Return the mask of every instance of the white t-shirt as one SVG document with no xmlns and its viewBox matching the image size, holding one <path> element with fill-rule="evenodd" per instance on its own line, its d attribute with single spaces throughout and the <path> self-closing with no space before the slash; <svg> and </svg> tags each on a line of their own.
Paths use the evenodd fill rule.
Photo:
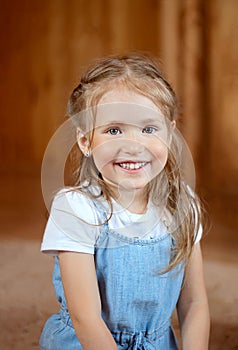
<svg viewBox="0 0 238 350">
<path fill-rule="evenodd" d="M 42 252 L 49 254 L 57 255 L 58 251 L 62 250 L 94 254 L 94 248 L 102 227 L 102 223 L 106 220 L 102 216 L 102 210 L 109 216 L 109 206 L 105 199 L 100 196 L 100 204 L 101 210 L 95 205 L 94 201 L 80 192 L 63 190 L 56 195 L 52 205 L 49 219 L 47 223 L 41 247 Z M 125 236 L 134 237 L 141 239 L 151 239 L 159 237 L 165 233 L 168 225 L 166 219 L 162 214 L 160 217 L 158 208 L 153 205 L 149 202 L 145 214 L 135 214 L 122 207 L 118 202 L 112 199 L 113 211 L 112 216 L 108 222 L 109 228 Z M 201 239 L 202 233 L 202 227 L 199 227 L 199 231 L 196 239 L 196 243 Z"/>
</svg>

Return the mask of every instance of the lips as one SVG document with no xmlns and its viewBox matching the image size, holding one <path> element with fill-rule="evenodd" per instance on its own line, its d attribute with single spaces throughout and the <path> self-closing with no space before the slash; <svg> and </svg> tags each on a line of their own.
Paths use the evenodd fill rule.
<svg viewBox="0 0 238 350">
<path fill-rule="evenodd" d="M 137 170 L 142 168 L 148 163 L 146 162 L 120 162 L 122 163 L 117 163 L 117 165 L 118 165 L 122 168 L 128 170 Z"/>
</svg>

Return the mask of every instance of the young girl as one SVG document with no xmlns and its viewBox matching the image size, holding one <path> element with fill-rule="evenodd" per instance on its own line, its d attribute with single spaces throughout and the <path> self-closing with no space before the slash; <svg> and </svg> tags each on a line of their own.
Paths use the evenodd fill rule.
<svg viewBox="0 0 238 350">
<path fill-rule="evenodd" d="M 77 178 L 74 187 L 62 189 L 54 198 L 42 245 L 42 251 L 56 256 L 53 278 L 56 295 L 61 307 L 60 311 L 47 320 L 40 341 L 41 350 L 105 350 L 122 349 L 166 350 L 179 349 L 171 325 L 172 312 L 177 308 L 181 334 L 182 349 L 187 350 L 208 350 L 209 318 L 207 298 L 204 283 L 200 245 L 201 231 L 201 216 L 198 198 L 186 181 L 182 165 L 181 145 L 182 141 L 176 129 L 177 102 L 173 90 L 163 76 L 157 63 L 151 58 L 141 55 L 129 55 L 120 57 L 110 57 L 99 61 L 83 75 L 77 88 L 73 91 L 68 106 L 68 114 L 75 126 L 79 156 Z"/>
</svg>

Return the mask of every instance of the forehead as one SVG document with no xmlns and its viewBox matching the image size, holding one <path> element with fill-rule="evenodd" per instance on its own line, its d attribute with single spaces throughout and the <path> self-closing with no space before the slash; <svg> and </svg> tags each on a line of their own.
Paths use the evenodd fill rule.
<svg viewBox="0 0 238 350">
<path fill-rule="evenodd" d="M 109 124 L 113 122 L 118 122 L 135 125 L 141 124 L 147 121 L 160 123 L 164 121 L 164 117 L 161 112 L 158 108 L 153 102 L 153 101 L 146 97 L 128 89 L 122 88 L 114 89 L 109 91 L 103 95 L 97 108 L 96 121 L 96 126 L 100 126 L 104 124 Z"/>
<path fill-rule="evenodd" d="M 131 90 L 121 87 L 117 88 L 119 89 L 113 89 L 109 91 L 104 94 L 100 101 L 100 104 L 104 104 L 121 102 L 126 103 L 131 103 L 144 106 L 145 107 L 158 111 L 158 107 L 153 103 L 153 101 L 148 98 L 147 97 L 140 94 Z"/>
</svg>

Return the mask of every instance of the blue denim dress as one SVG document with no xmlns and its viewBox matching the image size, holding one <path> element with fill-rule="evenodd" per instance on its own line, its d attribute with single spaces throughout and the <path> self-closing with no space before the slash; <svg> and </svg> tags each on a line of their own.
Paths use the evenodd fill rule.
<svg viewBox="0 0 238 350">
<path fill-rule="evenodd" d="M 102 306 L 102 316 L 112 335 L 115 340 L 119 350 L 174 350 L 179 348 L 171 324 L 171 317 L 178 300 L 182 284 L 184 272 L 183 266 L 179 265 L 167 273 L 161 273 L 169 264 L 171 257 L 171 249 L 173 242 L 171 235 L 167 232 L 165 227 L 161 225 L 161 235 L 157 238 L 148 239 L 130 238 L 112 230 L 105 224 L 102 228 L 101 233 L 95 247 L 95 265 Z M 53 282 L 57 298 L 61 306 L 60 311 L 49 318 L 46 323 L 41 336 L 40 345 L 42 350 L 83 350 L 76 335 L 69 315 L 62 284 L 58 257 L 55 257 L 55 263 L 53 275 Z"/>
</svg>

